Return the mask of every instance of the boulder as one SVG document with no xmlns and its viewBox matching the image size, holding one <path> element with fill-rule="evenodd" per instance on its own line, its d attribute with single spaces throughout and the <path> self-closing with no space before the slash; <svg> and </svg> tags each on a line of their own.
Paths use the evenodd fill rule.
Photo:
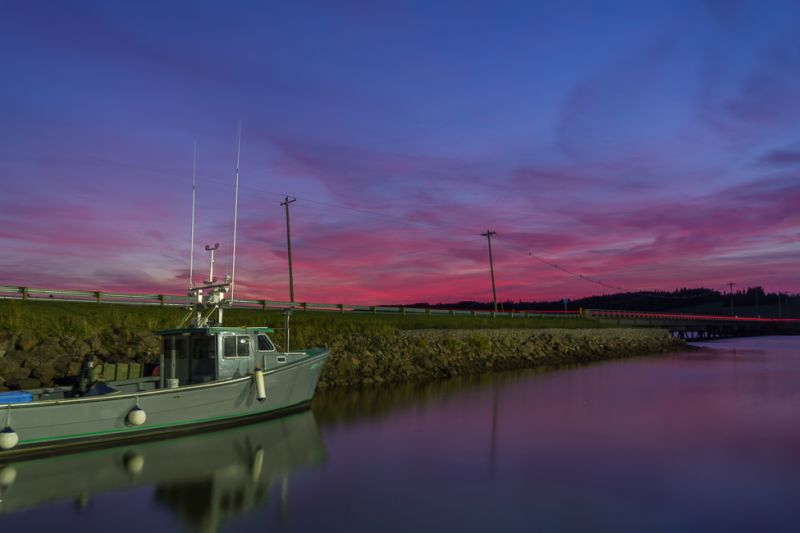
<svg viewBox="0 0 800 533">
<path fill-rule="evenodd" d="M 33 378 L 25 378 L 17 382 L 18 389 L 34 389 L 42 387 L 42 384 L 40 380 Z"/>
<path fill-rule="evenodd" d="M 31 369 L 22 366 L 20 362 L 7 359 L 0 361 L 0 373 L 4 378 L 6 383 L 14 383 L 19 380 L 29 377 L 31 373 Z"/>
<path fill-rule="evenodd" d="M 23 331 L 19 336 L 16 343 L 16 349 L 27 352 L 33 349 L 39 342 L 35 335 L 32 333 L 27 331 Z"/>
<path fill-rule="evenodd" d="M 57 373 L 55 369 L 51 363 L 38 366 L 32 370 L 31 376 L 34 378 L 39 380 L 42 386 L 48 387 L 53 386 L 55 377 Z"/>
</svg>

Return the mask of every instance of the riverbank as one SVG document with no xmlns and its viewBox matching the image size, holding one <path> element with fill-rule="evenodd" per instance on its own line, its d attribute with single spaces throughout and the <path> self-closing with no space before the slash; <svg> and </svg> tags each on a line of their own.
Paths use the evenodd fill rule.
<svg viewBox="0 0 800 533">
<path fill-rule="evenodd" d="M 407 317 L 297 312 L 292 320 L 292 346 L 325 346 L 331 348 L 332 355 L 321 377 L 320 386 L 324 388 L 367 386 L 374 384 L 422 381 L 489 371 L 586 362 L 680 349 L 685 344 L 660 331 L 601 327 L 591 320 L 576 318 L 551 318 L 505 319 L 501 318 Z M 85 355 L 93 355 L 100 363 L 156 363 L 159 357 L 160 341 L 153 331 L 173 327 L 186 311 L 175 308 L 46 302 L 0 301 L 0 390 L 28 389 L 70 382 Z M 280 313 L 233 309 L 226 313 L 226 323 L 240 325 L 282 324 Z M 279 331 L 273 338 L 280 347 L 284 336 Z"/>
</svg>

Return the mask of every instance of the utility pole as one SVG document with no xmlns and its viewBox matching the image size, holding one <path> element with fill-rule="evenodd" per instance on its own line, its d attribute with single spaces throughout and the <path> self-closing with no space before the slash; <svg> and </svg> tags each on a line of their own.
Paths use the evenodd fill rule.
<svg viewBox="0 0 800 533">
<path fill-rule="evenodd" d="M 732 317 L 734 314 L 734 309 L 733 290 L 733 286 L 736 284 L 733 282 L 728 282 L 728 284 L 730 288 L 731 308 L 731 309 L 730 313 Z"/>
<path fill-rule="evenodd" d="M 290 302 L 294 303 L 293 274 L 292 262 L 291 241 L 290 228 L 289 205 L 297 200 L 295 198 L 291 198 L 286 195 L 284 201 L 280 205 L 285 207 L 287 238 L 288 257 L 289 275 Z"/>
<path fill-rule="evenodd" d="M 498 309 L 497 302 L 495 282 L 493 264 L 493 260 L 491 244 L 491 236 L 498 234 L 494 231 L 487 230 L 487 232 L 480 235 L 487 237 L 488 242 L 490 265 L 490 269 L 492 285 L 493 296 L 494 312 L 496 314 Z"/>
</svg>

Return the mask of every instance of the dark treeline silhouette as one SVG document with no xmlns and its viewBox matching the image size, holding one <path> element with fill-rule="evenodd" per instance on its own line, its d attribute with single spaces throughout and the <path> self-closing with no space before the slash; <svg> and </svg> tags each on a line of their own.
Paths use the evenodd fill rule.
<svg viewBox="0 0 800 533">
<path fill-rule="evenodd" d="M 641 292 L 620 293 L 592 296 L 568 301 L 566 305 L 567 310 L 592 309 L 651 311 L 666 311 L 693 308 L 721 308 L 730 311 L 731 303 L 731 293 L 705 288 L 683 288 L 673 291 Z M 768 309 L 770 306 L 782 309 L 781 315 L 786 316 L 790 303 L 796 302 L 799 294 L 775 293 L 766 293 L 762 287 L 752 287 L 733 292 L 734 311 L 738 308 Z M 562 311 L 566 308 L 563 300 L 541 301 L 516 301 L 506 300 L 497 304 L 500 311 Z M 459 309 L 492 310 L 493 302 L 462 301 L 455 303 L 445 303 L 433 304 L 421 303 L 413 304 L 412 307 L 443 309 Z"/>
</svg>

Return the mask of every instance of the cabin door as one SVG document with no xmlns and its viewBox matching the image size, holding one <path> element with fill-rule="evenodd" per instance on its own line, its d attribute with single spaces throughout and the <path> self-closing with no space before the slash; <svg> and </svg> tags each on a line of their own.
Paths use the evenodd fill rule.
<svg viewBox="0 0 800 533">
<path fill-rule="evenodd" d="M 178 379 L 180 384 L 188 383 L 189 375 L 189 338 L 182 335 L 180 336 L 171 336 L 165 339 L 165 348 L 168 348 L 169 359 L 167 361 L 168 368 L 167 377 Z"/>
<path fill-rule="evenodd" d="M 223 356 L 220 360 L 219 378 L 235 378 L 242 377 L 249 374 L 253 371 L 253 351 L 251 345 L 251 338 L 249 334 L 242 335 L 232 334 L 222 334 L 222 346 Z"/>
</svg>

